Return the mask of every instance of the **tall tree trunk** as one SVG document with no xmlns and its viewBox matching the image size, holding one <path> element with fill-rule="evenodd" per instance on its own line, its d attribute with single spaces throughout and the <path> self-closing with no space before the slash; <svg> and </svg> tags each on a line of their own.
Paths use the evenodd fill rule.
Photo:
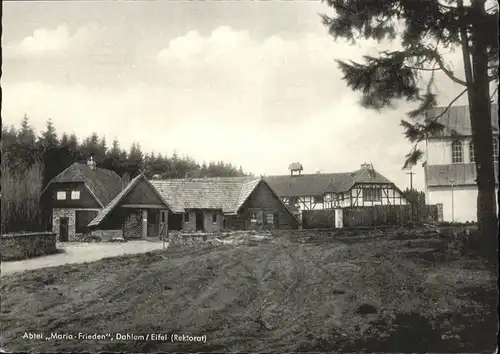
<svg viewBox="0 0 500 354">
<path fill-rule="evenodd" d="M 473 89 L 468 92 L 472 104 L 470 108 L 472 134 L 474 142 L 478 192 L 477 205 L 477 212 L 479 233 L 483 239 L 485 250 L 490 251 L 490 256 L 496 257 L 498 245 L 498 221 L 496 209 L 495 173 L 493 155 L 493 139 L 491 119 L 491 103 L 489 95 L 488 57 L 485 28 L 483 19 L 485 15 L 484 0 L 476 0 L 471 2 L 474 15 L 472 34 L 472 46 L 471 50 L 473 75 Z"/>
</svg>

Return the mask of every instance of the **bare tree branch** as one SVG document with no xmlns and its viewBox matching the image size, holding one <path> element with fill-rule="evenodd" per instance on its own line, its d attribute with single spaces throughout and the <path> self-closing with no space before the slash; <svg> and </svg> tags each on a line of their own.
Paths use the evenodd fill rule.
<svg viewBox="0 0 500 354">
<path fill-rule="evenodd" d="M 498 85 L 497 85 L 494 90 L 490 97 L 490 99 L 491 101 L 496 93 L 497 93 L 498 89 Z"/>
<path fill-rule="evenodd" d="M 454 76 L 454 73 L 446 67 L 441 57 L 437 51 L 434 51 L 433 55 L 435 60 L 439 66 L 439 70 L 440 69 L 453 81 L 463 86 L 467 86 L 467 82 Z"/>
<path fill-rule="evenodd" d="M 425 71 L 430 71 L 434 72 L 435 71 L 440 70 L 440 68 L 421 68 L 405 65 L 405 68 L 412 69 L 412 70 Z"/>
<path fill-rule="evenodd" d="M 431 121 L 426 121 L 427 125 L 433 124 L 433 123 L 437 122 L 437 120 L 446 114 L 454 103 L 469 90 L 466 87 L 462 92 L 455 97 L 444 110 L 443 112 L 436 117 Z"/>
</svg>

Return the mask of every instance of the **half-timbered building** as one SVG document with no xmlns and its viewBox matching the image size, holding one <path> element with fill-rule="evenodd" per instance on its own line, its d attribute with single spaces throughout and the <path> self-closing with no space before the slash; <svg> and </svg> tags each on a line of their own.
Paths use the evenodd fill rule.
<svg viewBox="0 0 500 354">
<path fill-rule="evenodd" d="M 372 165 L 364 163 L 357 171 L 342 173 L 331 173 L 297 174 L 268 176 L 264 178 L 280 197 L 285 204 L 294 206 L 297 210 L 310 210 L 335 209 L 349 207 L 383 205 L 402 205 L 407 204 L 407 200 L 402 191 L 391 181 L 375 170 Z"/>
</svg>

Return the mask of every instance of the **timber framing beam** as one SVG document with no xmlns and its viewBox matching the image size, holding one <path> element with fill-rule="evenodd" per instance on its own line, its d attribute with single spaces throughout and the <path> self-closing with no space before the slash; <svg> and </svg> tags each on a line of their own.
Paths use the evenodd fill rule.
<svg viewBox="0 0 500 354">
<path fill-rule="evenodd" d="M 123 204 L 119 206 L 125 208 L 142 209 L 167 209 L 167 206 L 158 204 Z"/>
</svg>

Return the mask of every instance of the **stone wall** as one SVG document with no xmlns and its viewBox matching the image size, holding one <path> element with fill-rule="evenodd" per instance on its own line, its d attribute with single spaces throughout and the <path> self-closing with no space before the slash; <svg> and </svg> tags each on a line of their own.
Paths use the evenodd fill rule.
<svg viewBox="0 0 500 354">
<path fill-rule="evenodd" d="M 248 230 L 241 231 L 226 230 L 222 231 L 209 233 L 196 232 L 176 231 L 169 231 L 167 240 L 170 245 L 188 245 L 208 243 L 214 244 L 218 244 L 222 243 L 229 238 L 238 238 L 243 237 L 262 236 L 271 237 L 277 234 L 278 231 L 261 230 L 262 231 L 246 231 Z"/>
<path fill-rule="evenodd" d="M 168 235 L 168 239 L 169 245 L 187 245 L 204 243 L 208 242 L 212 242 L 213 240 L 221 235 L 221 233 L 205 233 L 197 232 L 173 231 L 169 231 Z"/>
<path fill-rule="evenodd" d="M 113 239 L 122 239 L 123 237 L 123 230 L 119 229 L 117 230 L 92 230 L 90 234 L 86 237 L 86 240 L 89 240 L 96 239 L 100 241 L 105 241 L 103 242 L 109 241 Z"/>
<path fill-rule="evenodd" d="M 56 234 L 49 232 L 42 232 L 38 233 L 10 234 L 2 235 L 0 248 L 1 252 L 1 260 L 4 261 L 25 259 L 45 255 L 53 254 L 57 252 L 56 243 Z"/>
<path fill-rule="evenodd" d="M 60 223 L 59 219 L 62 217 L 68 217 L 68 241 L 71 242 L 81 241 L 84 237 L 84 235 L 76 233 L 76 211 L 81 210 L 88 210 L 99 211 L 100 209 L 64 208 L 54 208 L 52 215 L 52 230 L 56 235 L 57 240 L 59 241 L 60 235 Z"/>
</svg>

